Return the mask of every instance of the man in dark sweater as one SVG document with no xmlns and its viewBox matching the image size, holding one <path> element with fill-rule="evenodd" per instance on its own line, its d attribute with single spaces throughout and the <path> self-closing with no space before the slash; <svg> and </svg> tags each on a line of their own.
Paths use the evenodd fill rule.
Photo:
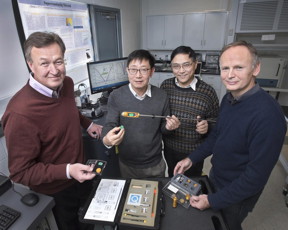
<svg viewBox="0 0 288 230">
<path fill-rule="evenodd" d="M 214 89 L 203 81 L 196 77 L 194 75 L 197 65 L 196 54 L 192 48 L 185 46 L 179 46 L 171 53 L 171 65 L 173 73 L 176 77 L 165 80 L 162 84 L 160 88 L 164 89 L 168 94 L 171 113 L 178 117 L 181 122 L 181 126 L 170 135 L 163 135 L 164 147 L 164 154 L 168 167 L 168 173 L 171 178 L 173 175 L 173 171 L 178 161 L 184 159 L 202 143 L 215 123 L 207 122 L 206 119 L 215 120 L 217 119 L 219 107 L 219 101 L 216 93 Z M 185 172 L 185 175 L 190 176 L 201 176 L 204 160 L 203 160 L 193 165 L 190 169 Z"/>
<path fill-rule="evenodd" d="M 116 145 L 119 151 L 119 164 L 122 177 L 132 178 L 165 177 L 165 163 L 162 156 L 162 134 L 168 133 L 179 127 L 180 122 L 174 115 L 170 116 L 169 104 L 167 95 L 165 91 L 149 84 L 149 80 L 152 76 L 155 70 L 154 66 L 155 62 L 154 58 L 147 50 L 137 50 L 128 55 L 127 65 L 128 77 L 130 83 L 113 91 L 110 95 L 108 101 L 108 112 L 102 134 L 104 144 L 109 147 Z M 141 114 L 150 115 L 162 116 L 165 118 L 159 118 L 143 117 L 135 118 L 120 116 L 124 112 L 136 112 Z M 125 129 L 119 128 L 121 124 Z"/>
<path fill-rule="evenodd" d="M 189 168 L 193 164 L 200 161 L 213 154 L 211 162 L 212 166 L 210 173 L 210 179 L 216 189 L 215 193 L 199 195 L 191 197 L 190 203 L 193 207 L 203 210 L 210 207 L 216 210 L 222 209 L 231 230 L 242 230 L 241 224 L 246 217 L 253 209 L 278 159 L 284 140 L 287 128 L 283 113 L 277 101 L 262 89 L 256 82 L 256 77 L 260 70 L 260 65 L 256 49 L 250 44 L 243 41 L 239 41 L 228 45 L 221 51 L 220 60 L 221 76 L 223 83 L 230 92 L 226 94 L 221 103 L 219 116 L 215 127 L 203 144 L 199 147 L 187 158 L 177 163 L 173 173 L 182 173 Z"/>
<path fill-rule="evenodd" d="M 92 167 L 86 165 L 83 150 L 81 125 L 95 139 L 94 131 L 100 137 L 102 127 L 92 123 L 89 119 L 83 117 L 76 107 L 74 96 L 74 85 L 72 79 L 66 76 L 64 60 L 65 46 L 61 38 L 56 33 L 36 32 L 29 36 L 24 45 L 25 57 L 31 71 L 29 81 L 10 101 L 2 118 L 2 122 L 8 151 L 8 158 L 10 177 L 13 181 L 26 185 L 37 192 L 53 196 L 57 205 L 52 209 L 59 229 L 93 229 L 92 225 L 85 225 L 79 222 L 77 212 L 86 199 L 90 192 L 89 181 L 94 178 L 95 174 L 91 173 Z"/>
</svg>

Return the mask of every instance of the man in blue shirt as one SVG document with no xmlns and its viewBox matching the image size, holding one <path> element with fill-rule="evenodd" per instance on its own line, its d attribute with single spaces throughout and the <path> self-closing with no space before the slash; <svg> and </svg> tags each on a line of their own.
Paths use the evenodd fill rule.
<svg viewBox="0 0 288 230">
<path fill-rule="evenodd" d="M 190 168 L 194 164 L 204 159 L 210 155 L 213 155 L 211 160 L 212 166 L 209 177 L 216 190 L 215 193 L 192 196 L 190 200 L 191 206 L 202 210 L 210 208 L 217 210 L 222 210 L 225 216 L 230 229 L 237 230 L 242 230 L 241 223 L 253 209 L 278 159 L 284 140 L 287 128 L 286 122 L 281 108 L 274 98 L 273 98 L 258 85 L 256 81 L 256 77 L 260 71 L 260 65 L 258 55 L 256 49 L 250 44 L 244 41 L 238 41 L 230 44 L 224 47 L 220 55 L 221 78 L 228 91 L 221 103 L 219 116 L 215 127 L 204 143 L 185 159 L 177 163 L 173 174 L 182 173 Z"/>
</svg>

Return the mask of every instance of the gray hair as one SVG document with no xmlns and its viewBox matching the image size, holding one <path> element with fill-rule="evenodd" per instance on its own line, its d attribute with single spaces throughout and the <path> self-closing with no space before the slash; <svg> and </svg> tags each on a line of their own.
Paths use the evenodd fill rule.
<svg viewBox="0 0 288 230">
<path fill-rule="evenodd" d="M 55 33 L 51 32 L 35 32 L 31 34 L 30 35 L 24 43 L 24 51 L 25 57 L 27 62 L 32 62 L 31 53 L 31 51 L 33 47 L 40 48 L 48 46 L 52 44 L 56 43 L 60 46 L 63 56 L 64 56 L 66 49 L 65 45 L 63 41 L 59 35 Z"/>
</svg>

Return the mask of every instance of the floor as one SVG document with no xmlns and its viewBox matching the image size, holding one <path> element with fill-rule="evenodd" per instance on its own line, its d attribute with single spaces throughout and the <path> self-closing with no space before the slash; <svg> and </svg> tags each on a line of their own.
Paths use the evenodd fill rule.
<svg viewBox="0 0 288 230">
<path fill-rule="evenodd" d="M 274 168 L 266 186 L 261 196 L 252 213 L 249 214 L 249 215 L 242 224 L 243 230 L 288 230 L 288 208 L 285 202 L 285 197 L 282 192 L 283 192 L 283 187 L 287 185 L 285 181 L 288 175 L 284 169 L 282 164 L 278 161 Z M 288 133 L 282 150 L 282 156 L 283 154 L 288 161 Z M 204 165 L 204 171 L 207 175 L 211 166 L 210 163 L 210 159 L 206 159 Z"/>
</svg>

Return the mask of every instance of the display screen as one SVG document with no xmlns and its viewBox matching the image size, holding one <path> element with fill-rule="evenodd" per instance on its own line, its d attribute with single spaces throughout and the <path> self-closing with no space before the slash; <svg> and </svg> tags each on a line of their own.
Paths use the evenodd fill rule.
<svg viewBox="0 0 288 230">
<path fill-rule="evenodd" d="M 127 62 L 127 58 L 118 58 L 120 59 L 116 59 L 101 61 L 91 62 L 87 63 L 88 73 L 90 84 L 91 94 L 93 94 L 108 91 L 112 91 L 112 90 L 121 86 L 129 83 L 128 79 L 128 75 L 126 70 Z"/>
</svg>

